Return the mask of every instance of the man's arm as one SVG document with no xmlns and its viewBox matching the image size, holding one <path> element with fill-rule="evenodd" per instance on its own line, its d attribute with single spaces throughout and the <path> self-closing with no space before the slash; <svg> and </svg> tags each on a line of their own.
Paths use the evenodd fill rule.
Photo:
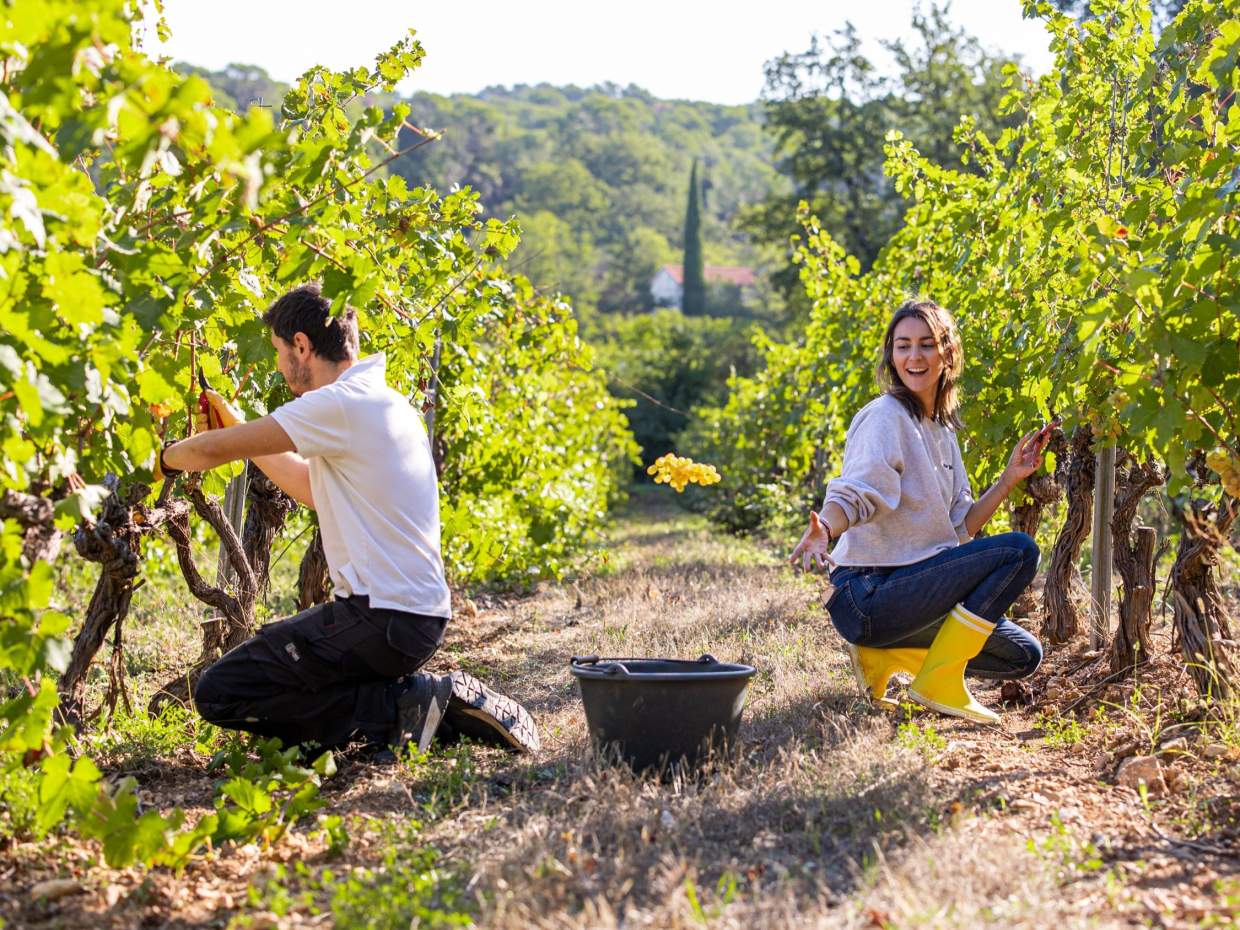
<svg viewBox="0 0 1240 930">
<path fill-rule="evenodd" d="M 273 416 L 265 416 L 257 420 L 238 424 L 227 428 L 205 431 L 168 447 L 163 454 L 163 462 L 171 468 L 187 471 L 203 471 L 234 460 L 251 459 L 282 491 L 313 510 L 314 503 L 310 486 L 308 462 L 295 452 L 295 445 Z"/>
</svg>

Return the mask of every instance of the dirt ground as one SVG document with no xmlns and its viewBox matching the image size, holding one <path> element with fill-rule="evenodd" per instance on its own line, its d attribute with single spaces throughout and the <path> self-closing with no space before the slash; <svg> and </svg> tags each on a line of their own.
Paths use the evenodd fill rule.
<svg viewBox="0 0 1240 930">
<path fill-rule="evenodd" d="M 639 494 L 615 524 L 596 572 L 567 586 L 545 586 L 530 596 L 462 600 L 434 669 L 464 668 L 525 703 L 541 725 L 542 751 L 530 759 L 487 747 L 443 747 L 423 759 L 388 767 L 346 758 L 324 786 L 321 816 L 337 816 L 350 837 L 346 846 L 323 819 L 306 818 L 269 849 L 252 844 L 215 849 L 183 871 L 104 868 L 97 848 L 64 835 L 0 848 L 0 917 L 7 927 L 425 927 L 457 919 L 484 927 L 1235 927 L 1240 910 L 1240 723 L 1232 703 L 1207 715 L 1159 628 L 1157 656 L 1134 679 L 1109 681 L 1107 659 L 1080 642 L 1049 651 L 1045 666 L 1006 704 L 993 684 L 973 687 L 980 700 L 1004 711 L 1000 727 L 983 727 L 905 706 L 893 713 L 870 707 L 858 694 L 838 639 L 822 609 L 822 580 L 792 574 L 775 548 L 729 537 L 670 505 L 670 491 Z M 738 756 L 695 779 L 643 780 L 592 761 L 570 655 L 695 657 L 706 654 L 754 665 Z M 180 744 L 138 750 L 120 738 L 102 758 L 108 775 L 136 777 L 145 804 L 208 811 L 215 779 L 188 737 Z M 158 643 L 134 643 L 135 654 L 168 652 L 183 634 L 183 654 L 192 654 L 193 625 L 174 621 Z M 1117 770 L 1130 758 L 1143 758 L 1144 782 L 1118 783 Z M 35 895 L 37 883 L 62 879 L 54 894 Z"/>
</svg>

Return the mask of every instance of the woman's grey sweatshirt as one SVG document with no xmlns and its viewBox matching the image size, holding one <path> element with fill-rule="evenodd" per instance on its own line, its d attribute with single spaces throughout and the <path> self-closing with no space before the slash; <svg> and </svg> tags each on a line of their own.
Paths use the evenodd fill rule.
<svg viewBox="0 0 1240 930">
<path fill-rule="evenodd" d="M 846 437 L 842 474 L 827 485 L 824 504 L 838 503 L 850 522 L 831 555 L 837 564 L 844 566 L 897 566 L 915 563 L 971 539 L 963 521 L 974 501 L 955 433 L 951 428 L 925 418 L 916 421 L 898 399 L 886 393 L 865 406 L 853 419 Z"/>
</svg>

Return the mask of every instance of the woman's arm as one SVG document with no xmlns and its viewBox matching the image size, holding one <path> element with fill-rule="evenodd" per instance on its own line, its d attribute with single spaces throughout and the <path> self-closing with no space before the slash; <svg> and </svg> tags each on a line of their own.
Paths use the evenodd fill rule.
<svg viewBox="0 0 1240 930">
<path fill-rule="evenodd" d="M 970 537 L 975 536 L 980 529 L 987 523 L 1002 502 L 1010 493 L 1013 486 L 1006 486 L 1003 476 L 980 497 L 976 499 L 966 514 L 964 520 L 965 529 Z"/>
<path fill-rule="evenodd" d="M 828 527 L 833 540 L 838 540 L 849 526 L 849 520 L 843 508 L 834 501 L 828 501 L 820 512 L 820 521 Z"/>
<path fill-rule="evenodd" d="M 1010 456 L 1008 464 L 995 484 L 973 503 L 964 518 L 965 529 L 972 537 L 987 523 L 1004 499 L 1008 496 L 1018 483 L 1037 471 L 1042 462 L 1042 451 L 1050 437 L 1048 432 L 1039 443 L 1034 438 L 1038 431 L 1033 430 L 1023 436 Z"/>
</svg>

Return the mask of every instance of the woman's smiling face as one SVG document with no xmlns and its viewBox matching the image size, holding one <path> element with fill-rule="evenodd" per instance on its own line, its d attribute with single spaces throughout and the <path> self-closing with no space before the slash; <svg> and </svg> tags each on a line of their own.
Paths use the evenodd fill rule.
<svg viewBox="0 0 1240 930">
<path fill-rule="evenodd" d="M 923 320 L 913 315 L 900 320 L 893 333 L 892 362 L 901 381 L 908 390 L 918 396 L 927 411 L 933 411 L 937 387 L 944 368 L 944 362 L 936 339 L 929 325 Z"/>
</svg>

